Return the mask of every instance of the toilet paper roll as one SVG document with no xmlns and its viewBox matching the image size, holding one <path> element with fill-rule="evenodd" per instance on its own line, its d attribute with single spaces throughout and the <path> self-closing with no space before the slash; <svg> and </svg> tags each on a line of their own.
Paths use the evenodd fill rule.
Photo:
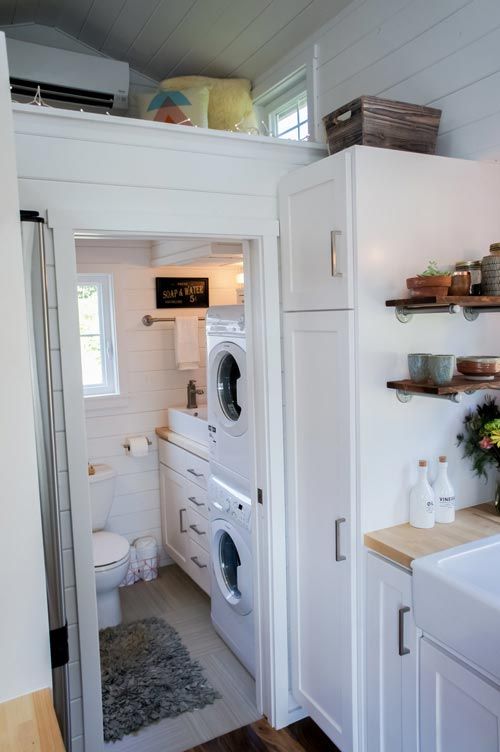
<svg viewBox="0 0 500 752">
<path fill-rule="evenodd" d="M 149 447 L 147 438 L 144 436 L 138 436 L 134 437 L 127 438 L 126 442 L 129 447 L 129 452 L 131 456 L 136 457 L 143 457 L 147 455 Z"/>
</svg>

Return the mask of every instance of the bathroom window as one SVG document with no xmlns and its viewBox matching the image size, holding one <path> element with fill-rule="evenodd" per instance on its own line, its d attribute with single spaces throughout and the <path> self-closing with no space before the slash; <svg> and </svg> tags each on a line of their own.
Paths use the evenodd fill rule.
<svg viewBox="0 0 500 752">
<path fill-rule="evenodd" d="M 78 274 L 78 288 L 77 286 L 83 388 L 85 397 L 117 395 L 119 391 L 113 287 L 113 278 L 111 274 Z"/>
<path fill-rule="evenodd" d="M 307 104 L 307 92 L 302 91 L 286 102 L 273 112 L 270 113 L 270 127 L 273 134 L 278 138 L 287 139 L 298 141 L 308 140 L 309 136 L 308 111 Z"/>
</svg>

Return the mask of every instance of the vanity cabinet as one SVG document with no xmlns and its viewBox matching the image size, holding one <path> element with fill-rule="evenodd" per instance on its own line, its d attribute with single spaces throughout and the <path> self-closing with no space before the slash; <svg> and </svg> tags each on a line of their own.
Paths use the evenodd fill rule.
<svg viewBox="0 0 500 752">
<path fill-rule="evenodd" d="M 420 710 L 421 714 L 421 752 L 441 751 L 449 752 L 500 752 L 500 688 L 440 648 L 427 638 L 423 638 L 421 650 Z M 480 635 L 476 635 L 474 639 L 481 639 Z"/>
<path fill-rule="evenodd" d="M 163 439 L 159 439 L 160 469 L 160 495 L 162 534 L 163 545 L 170 556 L 206 593 L 210 595 L 210 539 L 209 508 L 206 488 L 208 479 L 208 461 Z"/>
<path fill-rule="evenodd" d="M 419 639 L 412 608 L 412 574 L 368 551 L 366 559 L 366 674 L 367 752 L 418 752 L 418 689 Z M 423 746 L 422 751 L 429 752 L 440 747 Z M 447 750 L 455 747 L 442 747 Z"/>
<path fill-rule="evenodd" d="M 280 183 L 279 190 L 280 237 L 282 266 L 282 294 L 284 311 L 347 309 L 353 307 L 353 243 L 352 234 L 351 153 L 342 152 L 285 176 Z"/>
</svg>

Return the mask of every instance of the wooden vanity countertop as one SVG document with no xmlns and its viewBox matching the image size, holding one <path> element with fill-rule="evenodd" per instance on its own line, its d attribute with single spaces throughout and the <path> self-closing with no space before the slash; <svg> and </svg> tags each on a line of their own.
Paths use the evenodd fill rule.
<svg viewBox="0 0 500 752">
<path fill-rule="evenodd" d="M 0 704 L 0 748 L 2 752 L 65 752 L 65 750 L 52 702 L 52 694 L 50 689 L 44 689 L 4 702 Z"/>
<path fill-rule="evenodd" d="M 437 523 L 432 529 L 421 529 L 412 527 L 407 523 L 367 533 L 364 537 L 364 543 L 366 547 L 407 568 L 411 568 L 412 561 L 417 558 L 500 533 L 500 517 L 496 512 L 492 502 L 457 510 L 454 523 L 442 524 Z"/>
</svg>

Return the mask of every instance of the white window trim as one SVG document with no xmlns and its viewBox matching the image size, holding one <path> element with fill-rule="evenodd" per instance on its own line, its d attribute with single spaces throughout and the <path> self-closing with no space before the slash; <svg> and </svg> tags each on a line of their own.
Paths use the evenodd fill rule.
<svg viewBox="0 0 500 752">
<path fill-rule="evenodd" d="M 84 387 L 84 399 L 86 407 L 102 409 L 109 406 L 117 406 L 117 400 L 121 398 L 120 388 L 118 342 L 116 334 L 116 312 L 114 300 L 114 281 L 113 274 L 109 272 L 87 272 L 78 274 L 78 285 L 97 285 L 100 289 L 99 301 L 100 307 L 101 336 L 105 344 L 105 351 L 103 361 L 103 369 L 107 386 L 104 391 L 101 385 Z"/>
<path fill-rule="evenodd" d="M 282 102 L 274 101 L 274 108 L 268 114 L 269 127 L 271 132 L 274 137 L 279 138 L 286 139 L 286 132 L 282 134 L 278 134 L 278 118 L 282 113 L 290 108 L 292 104 L 298 108 L 298 104 L 301 99 L 305 99 L 305 103 L 307 107 L 307 93 L 303 83 L 286 94 L 279 98 Z M 288 130 L 291 131 L 297 130 L 300 137 L 300 127 L 307 123 L 309 135 L 309 118 L 301 122 L 297 119 L 297 124 Z M 303 139 L 297 138 L 298 143 Z"/>
</svg>

